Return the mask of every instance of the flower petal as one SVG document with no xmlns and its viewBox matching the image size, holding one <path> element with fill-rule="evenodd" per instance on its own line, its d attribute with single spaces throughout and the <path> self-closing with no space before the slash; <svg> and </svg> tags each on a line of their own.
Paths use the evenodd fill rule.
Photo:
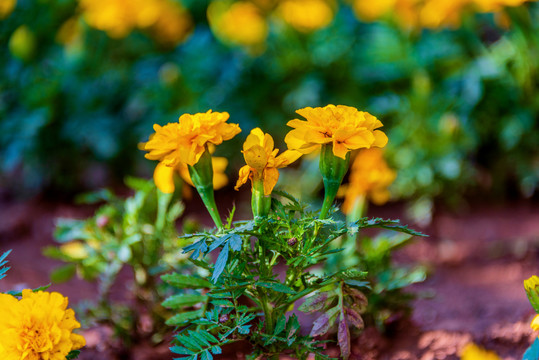
<svg viewBox="0 0 539 360">
<path fill-rule="evenodd" d="M 175 187 L 173 179 L 174 172 L 174 168 L 167 166 L 161 162 L 159 162 L 156 167 L 153 174 L 153 178 L 156 185 L 158 189 L 164 193 L 170 193 L 174 192 Z"/>
</svg>

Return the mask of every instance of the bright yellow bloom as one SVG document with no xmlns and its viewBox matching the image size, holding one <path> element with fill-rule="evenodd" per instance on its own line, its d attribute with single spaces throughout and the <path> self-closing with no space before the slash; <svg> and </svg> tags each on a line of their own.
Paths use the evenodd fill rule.
<svg viewBox="0 0 539 360">
<path fill-rule="evenodd" d="M 174 173 L 178 173 L 187 184 L 194 186 L 191 179 L 187 164 L 181 163 L 175 167 L 169 167 L 160 162 L 156 167 L 153 175 L 154 181 L 159 190 L 160 190 L 164 193 L 171 193 L 175 191 L 174 178 Z M 213 177 L 213 186 L 215 190 L 217 190 L 225 186 L 228 182 L 228 178 L 224 172 L 228 164 L 228 160 L 223 157 L 212 157 Z"/>
<path fill-rule="evenodd" d="M 297 151 L 292 151 L 288 150 L 277 156 L 279 149 L 274 149 L 274 141 L 270 134 L 264 134 L 260 128 L 256 128 L 251 131 L 244 144 L 242 152 L 247 165 L 243 166 L 239 172 L 239 178 L 235 187 L 236 191 L 251 178 L 251 182 L 263 180 L 264 194 L 266 196 L 270 195 L 279 178 L 279 173 L 277 169 L 287 166 L 298 159 L 302 154 Z"/>
<path fill-rule="evenodd" d="M 378 19 L 386 14 L 392 9 L 393 9 L 397 0 L 380 0 L 376 1 L 364 0 L 355 0 L 353 3 L 353 8 L 356 15 L 359 19 L 366 21 L 374 21 Z"/>
<path fill-rule="evenodd" d="M 237 45 L 250 46 L 257 46 L 264 43 L 268 34 L 268 25 L 266 20 L 257 6 L 250 2 L 244 1 L 239 1 L 232 3 L 221 1 L 213 1 L 208 8 L 208 19 L 212 29 L 217 36 L 224 41 Z"/>
<path fill-rule="evenodd" d="M 526 2 L 531 1 L 529 0 L 469 0 L 476 6 L 480 12 L 497 12 L 501 11 L 505 7 L 512 7 L 519 6 Z"/>
<path fill-rule="evenodd" d="M 534 275 L 524 281 L 524 286 L 526 291 L 532 291 L 539 286 L 539 277 Z"/>
<path fill-rule="evenodd" d="M 74 43 L 78 41 L 81 37 L 82 27 L 78 18 L 72 17 L 63 23 L 56 35 L 55 40 L 60 43 L 64 45 L 69 45 Z"/>
<path fill-rule="evenodd" d="M 383 147 L 387 144 L 388 138 L 382 131 L 376 129 L 384 125 L 377 118 L 366 112 L 359 111 L 355 108 L 342 105 L 313 108 L 309 107 L 295 111 L 306 118 L 307 122 L 297 119 L 289 121 L 287 125 L 294 128 L 285 136 L 285 141 L 290 150 L 296 150 L 306 154 L 318 149 L 321 145 L 333 143 L 333 155 L 345 159 L 348 151 L 362 148 Z"/>
<path fill-rule="evenodd" d="M 427 0 L 423 5 L 419 16 L 420 22 L 422 27 L 434 29 L 448 26 L 454 28 L 460 26 L 461 18 L 461 14 L 469 4 L 469 0 Z"/>
<path fill-rule="evenodd" d="M 10 15 L 13 10 L 14 9 L 17 2 L 17 0 L 1 0 L 0 3 L 0 19 L 3 19 Z"/>
<path fill-rule="evenodd" d="M 146 159 L 154 160 L 158 160 L 168 167 L 177 167 L 181 162 L 191 166 L 197 163 L 209 144 L 219 145 L 224 141 L 232 138 L 242 131 L 237 124 L 232 124 L 226 123 L 229 117 L 228 112 L 213 112 L 210 110 L 205 113 L 189 114 L 183 114 L 179 119 L 179 123 L 170 123 L 164 126 L 154 125 L 155 133 L 150 136 L 150 140 L 144 144 L 144 150 L 150 152 L 145 155 Z"/>
<path fill-rule="evenodd" d="M 67 354 L 72 350 L 79 349 L 85 345 L 85 340 L 83 336 L 72 333 L 73 329 L 80 327 L 80 323 L 76 321 L 73 309 L 67 309 L 68 299 L 60 294 L 55 292 L 50 293 L 41 291 L 35 293 L 31 290 L 22 290 L 22 300 L 7 294 L 0 294 L 0 339 L 1 359 L 6 360 L 65 360 Z"/>
<path fill-rule="evenodd" d="M 463 349 L 461 355 L 461 360 L 501 360 L 501 358 L 495 353 L 491 351 L 488 351 L 480 347 L 473 343 L 468 343 Z"/>
<path fill-rule="evenodd" d="M 161 1 L 159 14 L 152 28 L 155 38 L 161 43 L 174 46 L 183 41 L 190 35 L 193 24 L 191 16 L 178 2 L 168 1 Z"/>
<path fill-rule="evenodd" d="M 332 21 L 334 17 L 334 12 L 327 0 L 283 0 L 278 7 L 278 12 L 283 19 L 294 28 L 299 31 L 308 33 L 328 26 Z"/>
<path fill-rule="evenodd" d="M 396 178 L 396 172 L 389 168 L 383 157 L 383 150 L 376 148 L 364 149 L 359 152 L 354 161 L 351 167 L 351 171 L 348 185 L 343 186 L 341 190 L 345 193 L 345 200 L 342 207 L 343 213 L 349 213 L 352 209 L 356 200 L 360 197 L 367 197 L 372 200 L 375 204 L 381 205 L 389 200 L 390 194 L 387 188 Z"/>
</svg>

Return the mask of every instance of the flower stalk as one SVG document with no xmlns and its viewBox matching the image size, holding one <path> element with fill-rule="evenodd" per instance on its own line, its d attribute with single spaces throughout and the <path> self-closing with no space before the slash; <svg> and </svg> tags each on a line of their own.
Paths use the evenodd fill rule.
<svg viewBox="0 0 539 360">
<path fill-rule="evenodd" d="M 320 162 L 319 165 L 323 180 L 325 192 L 324 199 L 320 214 L 320 219 L 325 219 L 332 205 L 344 177 L 348 169 L 350 161 L 350 152 L 346 154 L 345 159 L 338 157 L 333 154 L 333 149 L 331 144 L 326 144 L 321 146 Z"/>
<path fill-rule="evenodd" d="M 218 211 L 214 196 L 213 179 L 213 170 L 210 152 L 207 149 L 202 155 L 197 163 L 188 166 L 190 176 L 192 181 L 215 224 L 219 229 L 223 229 L 223 224 Z"/>
<path fill-rule="evenodd" d="M 253 217 L 256 218 L 257 216 L 262 217 L 268 215 L 270 211 L 271 205 L 271 195 L 264 195 L 264 184 L 262 180 L 254 180 L 253 183 L 251 203 Z"/>
</svg>

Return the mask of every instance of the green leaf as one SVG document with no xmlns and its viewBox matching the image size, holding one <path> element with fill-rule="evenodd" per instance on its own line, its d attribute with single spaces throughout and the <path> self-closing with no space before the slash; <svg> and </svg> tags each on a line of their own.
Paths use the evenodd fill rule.
<svg viewBox="0 0 539 360">
<path fill-rule="evenodd" d="M 93 192 L 84 193 L 76 196 L 75 199 L 75 203 L 80 204 L 94 204 L 100 202 L 110 202 L 117 198 L 115 196 L 109 189 L 100 189 L 100 190 Z"/>
<path fill-rule="evenodd" d="M 176 273 L 168 274 L 161 276 L 161 279 L 167 283 L 179 289 L 189 288 L 189 289 L 212 288 L 213 284 L 207 280 L 197 277 L 193 275 L 184 275 Z"/>
<path fill-rule="evenodd" d="M 255 285 L 273 290 L 277 292 L 289 294 L 297 294 L 294 290 L 287 286 L 281 283 L 275 282 L 256 282 Z"/>
<path fill-rule="evenodd" d="M 204 302 L 209 298 L 204 295 L 182 294 L 174 295 L 168 298 L 161 303 L 165 308 L 176 309 L 184 307 L 192 306 L 199 303 Z"/>
<path fill-rule="evenodd" d="M 74 264 L 69 264 L 59 267 L 52 271 L 50 278 L 53 283 L 62 283 L 70 280 L 76 273 L 76 265 Z"/>
<path fill-rule="evenodd" d="M 58 218 L 56 221 L 56 227 L 54 232 L 54 236 L 55 240 L 61 243 L 68 242 L 74 240 L 82 240 L 91 238 L 91 236 L 86 229 L 86 221 L 82 220 L 63 218 Z"/>
<path fill-rule="evenodd" d="M 31 291 L 35 292 L 44 291 L 48 289 L 51 285 L 52 284 L 47 284 L 47 285 L 36 288 Z M 9 291 L 5 293 L 13 296 L 20 297 L 22 296 L 22 291 Z"/>
<path fill-rule="evenodd" d="M 172 326 L 176 326 L 185 324 L 185 323 L 202 317 L 204 312 L 200 309 L 194 311 L 184 312 L 177 314 L 170 318 L 166 321 L 166 324 Z"/>
<path fill-rule="evenodd" d="M 79 350 L 73 350 L 67 355 L 66 356 L 66 360 L 72 360 L 77 359 L 81 351 Z"/>
<path fill-rule="evenodd" d="M 305 302 L 297 309 L 299 310 L 306 313 L 311 313 L 316 312 L 322 310 L 325 304 L 328 299 L 328 294 L 327 292 L 324 292 L 320 293 L 316 293 L 315 295 L 311 296 L 305 300 Z"/>
<path fill-rule="evenodd" d="M 9 267 L 4 267 L 4 266 L 7 262 L 7 260 L 5 260 L 9 254 L 10 254 L 11 250 L 9 250 L 5 252 L 0 257 L 0 279 L 1 279 L 5 277 L 5 273 L 11 268 Z"/>
</svg>

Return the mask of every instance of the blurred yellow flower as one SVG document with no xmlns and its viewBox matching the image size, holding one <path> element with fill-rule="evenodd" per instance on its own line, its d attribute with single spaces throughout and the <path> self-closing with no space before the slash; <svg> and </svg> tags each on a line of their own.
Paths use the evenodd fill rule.
<svg viewBox="0 0 539 360">
<path fill-rule="evenodd" d="M 468 343 L 463 349 L 461 353 L 461 360 L 501 360 L 501 358 L 495 353 L 491 351 L 488 351 L 480 347 L 473 343 Z"/>
<path fill-rule="evenodd" d="M 2 359 L 11 360 L 19 359 L 32 360 L 44 359 L 53 360 L 65 360 L 67 354 L 72 350 L 79 349 L 85 345 L 85 340 L 83 336 L 72 333 L 73 329 L 80 327 L 80 323 L 76 321 L 73 309 L 67 309 L 68 299 L 60 294 L 55 292 L 50 293 L 41 291 L 35 293 L 31 290 L 22 290 L 22 300 L 7 294 L 0 294 L 0 349 L 2 349 Z"/>
<path fill-rule="evenodd" d="M 524 281 L 524 286 L 526 291 L 531 291 L 535 290 L 535 288 L 539 286 L 539 277 L 534 275 Z"/>
<path fill-rule="evenodd" d="M 285 0 L 280 3 L 277 11 L 284 20 L 286 22 L 299 31 L 308 33 L 328 26 L 332 21 L 334 17 L 334 11 L 328 1 L 324 0 Z"/>
<path fill-rule="evenodd" d="M 89 25 L 102 31 L 106 31 L 109 36 L 113 38 L 122 38 L 126 36 L 135 28 L 144 29 L 153 27 L 158 36 L 163 36 L 163 42 L 177 43 L 186 37 L 191 26 L 191 19 L 184 9 L 176 2 L 169 0 L 78 0 L 83 13 L 84 18 Z"/>
<path fill-rule="evenodd" d="M 358 111 L 356 108 L 342 105 L 327 105 L 326 107 L 306 108 L 295 111 L 304 117 L 307 121 L 296 119 L 290 121 L 286 124 L 293 128 L 285 137 L 285 141 L 290 150 L 296 150 L 306 154 L 318 149 L 323 144 L 333 143 L 333 155 L 344 159 L 349 151 L 361 148 L 383 147 L 387 144 L 388 138 L 382 131 L 374 129 L 384 126 L 376 117 L 366 112 Z"/>
<path fill-rule="evenodd" d="M 206 113 L 188 114 L 183 114 L 179 119 L 179 123 L 170 123 L 164 126 L 156 124 L 154 126 L 155 133 L 151 135 L 149 141 L 143 144 L 143 149 L 148 152 L 145 157 L 151 160 L 158 160 L 168 167 L 175 167 L 182 163 L 189 165 L 195 165 L 205 151 L 208 144 L 219 145 L 224 141 L 232 138 L 242 131 L 237 124 L 230 124 L 226 123 L 229 117 L 228 112 L 213 112 L 209 109 Z"/>
<path fill-rule="evenodd" d="M 256 181 L 263 181 L 264 195 L 266 196 L 270 195 L 279 178 L 279 173 L 277 169 L 285 167 L 298 159 L 302 154 L 297 151 L 292 151 L 288 150 L 277 156 L 279 149 L 274 149 L 274 141 L 270 134 L 265 134 L 260 128 L 254 128 L 251 132 L 243 145 L 243 153 L 247 165 L 243 166 L 239 172 L 239 178 L 235 187 L 236 191 L 250 179 L 252 183 Z"/>
<path fill-rule="evenodd" d="M 214 1 L 208 7 L 207 14 L 210 25 L 214 33 L 222 40 L 235 45 L 250 46 L 258 46 L 264 43 L 268 34 L 268 24 L 260 9 L 255 4 L 245 1 L 239 1 L 231 3 L 226 1 Z"/>
<path fill-rule="evenodd" d="M 59 248 L 62 253 L 72 258 L 73 259 L 83 259 L 87 257 L 88 255 L 88 251 L 83 243 L 79 241 L 73 241 L 61 245 Z"/>
<path fill-rule="evenodd" d="M 359 19 L 366 21 L 374 21 L 378 19 L 386 14 L 395 7 L 397 0 L 379 0 L 375 1 L 365 0 L 355 0 L 353 3 L 353 8 L 356 15 Z"/>
<path fill-rule="evenodd" d="M 158 189 L 165 193 L 171 193 L 175 191 L 174 178 L 174 174 L 178 173 L 185 182 L 191 186 L 194 186 L 189 173 L 188 167 L 186 164 L 182 163 L 175 167 L 169 167 L 160 162 L 156 167 L 153 175 L 154 181 Z M 226 168 L 228 164 L 228 160 L 223 157 L 212 157 L 213 177 L 213 186 L 215 190 L 217 190 L 223 187 L 228 183 L 228 179 L 225 173 Z"/>
<path fill-rule="evenodd" d="M 60 43 L 64 45 L 69 45 L 74 43 L 80 39 L 82 31 L 82 28 L 78 18 L 76 17 L 72 17 L 64 22 L 58 31 L 55 40 Z"/>
<path fill-rule="evenodd" d="M 16 6 L 17 0 L 1 0 L 0 3 L 0 19 L 3 19 L 10 15 L 13 10 Z"/>
<path fill-rule="evenodd" d="M 470 0 L 470 2 L 474 4 L 480 12 L 497 12 L 501 11 L 505 7 L 512 7 L 519 6 L 526 2 L 531 1 L 529 0 Z"/>
<path fill-rule="evenodd" d="M 340 192 L 344 193 L 345 199 L 342 208 L 343 212 L 347 214 L 351 211 L 356 201 L 361 197 L 367 197 L 374 203 L 379 205 L 383 204 L 389 200 L 390 194 L 387 188 L 396 178 L 396 172 L 388 167 L 387 163 L 385 162 L 382 149 L 373 148 L 371 149 L 362 149 L 355 158 L 352 165 L 349 180 L 349 184 L 342 186 Z"/>
<path fill-rule="evenodd" d="M 536 314 L 532 321 L 530 325 L 530 326 L 534 331 L 538 331 L 539 329 L 539 313 L 537 316 Z"/>
<path fill-rule="evenodd" d="M 460 26 L 463 11 L 469 4 L 469 0 L 426 0 L 423 5 L 420 11 L 419 18 L 421 26 L 426 28 L 435 29 L 443 27 L 450 27 L 455 28 Z"/>
</svg>

